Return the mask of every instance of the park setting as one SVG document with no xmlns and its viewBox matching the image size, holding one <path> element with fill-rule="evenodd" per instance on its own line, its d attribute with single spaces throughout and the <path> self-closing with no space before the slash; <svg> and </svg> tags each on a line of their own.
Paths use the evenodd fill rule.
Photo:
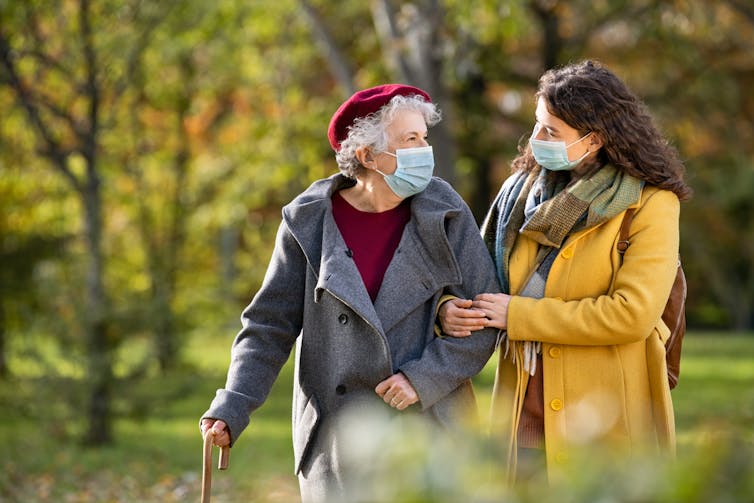
<svg viewBox="0 0 754 503">
<path fill-rule="evenodd" d="M 656 127 L 679 153 L 693 197 L 680 203 L 680 255 L 688 284 L 679 384 L 671 391 L 677 443 L 677 461 L 623 461 L 604 452 L 585 451 L 567 479 L 507 486 L 489 416 L 500 348 L 473 379 L 479 418 L 466 424 L 462 445 L 447 442 L 407 417 L 401 434 L 376 421 L 372 427 L 401 441 L 360 462 L 380 468 L 361 482 L 370 502 L 746 502 L 754 495 L 754 154 L 754 5 L 748 0 L 233 0 L 164 2 L 148 0 L 0 0 L 0 440 L 5 447 L 0 466 L 0 502 L 198 502 L 202 483 L 202 439 L 199 423 L 217 390 L 224 387 L 241 313 L 263 284 L 285 206 L 315 181 L 338 172 L 327 126 L 338 105 L 362 88 L 398 82 L 427 90 L 443 119 L 429 130 L 435 173 L 461 195 L 479 226 L 534 126 L 538 79 L 547 70 L 586 60 L 598 61 L 620 77 L 646 105 Z M 291 419 L 294 361 L 292 351 L 265 401 L 231 450 L 228 471 L 212 470 L 212 502 L 300 502 L 294 459 Z"/>
</svg>

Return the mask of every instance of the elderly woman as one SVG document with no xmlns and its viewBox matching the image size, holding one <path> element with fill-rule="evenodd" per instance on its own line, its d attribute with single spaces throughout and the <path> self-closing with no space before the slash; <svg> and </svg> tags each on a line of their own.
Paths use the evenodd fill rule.
<svg viewBox="0 0 754 503">
<path fill-rule="evenodd" d="M 236 442 L 249 421 L 249 417 L 263 402 L 292 348 L 297 343 L 293 399 L 293 435 L 295 466 L 303 501 L 347 501 L 347 441 L 341 419 L 346 411 L 377 405 L 396 414 L 412 411 L 450 429 L 475 405 L 470 378 L 482 368 L 494 350 L 497 331 L 490 328 L 468 338 L 438 338 L 433 328 L 439 299 L 446 294 L 463 298 L 498 289 L 494 267 L 467 205 L 447 183 L 433 176 L 434 158 L 427 140 L 427 127 L 439 122 L 440 114 L 425 91 L 406 85 L 383 85 L 358 92 L 340 106 L 331 119 L 328 136 L 341 173 L 316 182 L 285 207 L 274 250 L 262 287 L 242 315 L 243 328 L 235 339 L 225 389 L 220 389 L 201 422 L 202 431 L 212 428 L 217 446 Z"/>
<path fill-rule="evenodd" d="M 513 416 L 510 434 L 510 469 L 515 472 L 519 456 L 528 474 L 537 473 L 546 465 L 550 474 L 582 448 L 597 448 L 594 452 L 645 453 L 673 452 L 675 439 L 673 410 L 665 364 L 664 343 L 670 333 L 661 316 L 677 271 L 679 242 L 679 201 L 691 196 L 683 178 L 684 168 L 676 152 L 656 129 L 643 104 L 617 76 L 599 64 L 587 61 L 546 72 L 540 79 L 537 95 L 536 123 L 528 145 L 513 162 L 513 175 L 505 181 L 483 225 L 484 237 L 493 256 L 504 293 L 487 293 L 470 300 L 445 302 L 439 313 L 445 333 L 460 337 L 482 327 L 495 327 L 507 331 L 507 351 L 501 351 L 495 386 L 495 418 L 504 422 Z M 627 209 L 635 210 L 628 234 L 630 246 L 622 257 L 617 247 L 619 231 Z"/>
</svg>

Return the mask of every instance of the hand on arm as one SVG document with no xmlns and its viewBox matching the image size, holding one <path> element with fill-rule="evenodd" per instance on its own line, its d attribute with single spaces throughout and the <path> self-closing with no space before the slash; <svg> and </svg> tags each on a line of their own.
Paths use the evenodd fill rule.
<svg viewBox="0 0 754 503">
<path fill-rule="evenodd" d="M 472 304 L 473 308 L 484 313 L 486 320 L 485 326 L 501 329 L 507 329 L 508 306 L 511 298 L 510 295 L 499 293 L 494 294 L 488 293 L 484 293 L 476 296 Z"/>
<path fill-rule="evenodd" d="M 483 311 L 472 308 L 472 301 L 464 299 L 454 298 L 444 303 L 440 308 L 438 315 L 443 334 L 455 337 L 465 337 L 471 335 L 472 331 L 480 330 L 488 326 L 485 319 L 486 315 Z"/>
<path fill-rule="evenodd" d="M 410 382 L 401 371 L 395 374 L 379 383 L 374 391 L 389 405 L 399 410 L 403 410 L 414 403 L 418 402 L 419 398 L 417 393 Z"/>
</svg>

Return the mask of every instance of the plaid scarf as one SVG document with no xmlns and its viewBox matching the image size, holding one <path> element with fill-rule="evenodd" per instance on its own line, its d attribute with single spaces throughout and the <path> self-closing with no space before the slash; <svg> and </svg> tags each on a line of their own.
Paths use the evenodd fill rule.
<svg viewBox="0 0 754 503">
<path fill-rule="evenodd" d="M 519 172 L 511 176 L 503 185 L 482 225 L 482 234 L 497 268 L 498 277 L 503 293 L 510 293 L 509 274 L 508 268 L 511 250 L 519 234 L 525 235 L 546 247 L 560 248 L 569 234 L 598 225 L 614 217 L 639 200 L 643 182 L 610 165 L 606 165 L 588 178 L 580 179 L 568 186 L 565 177 L 549 177 L 547 171 L 539 167 L 528 173 Z"/>
</svg>

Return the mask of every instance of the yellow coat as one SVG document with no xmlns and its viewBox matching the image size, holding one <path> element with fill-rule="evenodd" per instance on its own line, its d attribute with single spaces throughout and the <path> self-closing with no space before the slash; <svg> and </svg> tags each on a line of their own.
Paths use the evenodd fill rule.
<svg viewBox="0 0 754 503">
<path fill-rule="evenodd" d="M 676 274 L 679 246 L 679 201 L 672 192 L 645 187 L 630 229 L 630 246 L 621 262 L 616 246 L 623 213 L 602 224 L 570 236 L 564 244 L 549 273 L 544 298 L 536 299 L 514 296 L 509 304 L 507 334 L 511 341 L 541 341 L 544 386 L 545 444 L 548 471 L 567 461 L 576 448 L 587 446 L 618 447 L 629 452 L 675 452 L 674 415 L 666 373 L 664 344 L 670 332 L 660 318 Z M 498 428 L 515 431 L 516 420 L 510 421 L 517 385 L 525 387 L 528 376 L 518 371 L 502 351 L 495 382 L 493 417 Z M 510 284 L 513 294 L 522 288 L 535 261 L 538 243 L 520 234 L 512 250 L 510 262 Z"/>
</svg>

